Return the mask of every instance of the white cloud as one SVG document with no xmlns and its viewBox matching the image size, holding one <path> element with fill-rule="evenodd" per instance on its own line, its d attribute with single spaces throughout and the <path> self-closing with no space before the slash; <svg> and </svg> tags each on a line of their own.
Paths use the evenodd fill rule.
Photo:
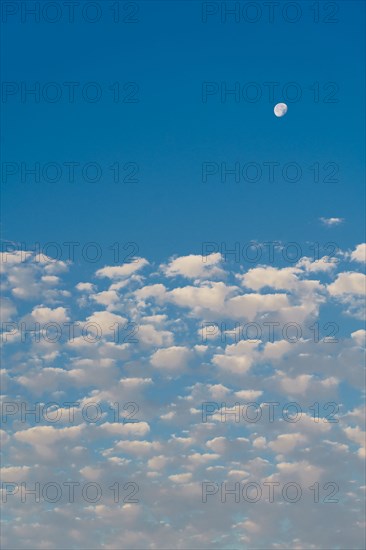
<svg viewBox="0 0 366 550">
<path fill-rule="evenodd" d="M 278 453 L 287 453 L 291 451 L 296 448 L 299 444 L 306 443 L 308 438 L 300 433 L 292 433 L 290 434 L 281 434 L 274 440 L 268 443 L 268 447 Z"/>
<path fill-rule="evenodd" d="M 14 479 L 18 483 L 28 478 L 31 470 L 30 466 L 12 466 L 8 467 L 0 467 L 0 475 L 2 482 L 14 482 Z"/>
<path fill-rule="evenodd" d="M 360 513 L 361 458 L 363 454 L 362 374 L 359 365 L 366 332 L 353 318 L 350 335 L 336 343 L 312 342 L 313 323 L 318 323 L 322 338 L 326 322 L 342 323 L 338 306 L 334 313 L 333 295 L 340 304 L 357 299 L 359 273 L 333 275 L 334 269 L 348 269 L 351 251 L 338 255 L 339 262 L 317 261 L 304 257 L 292 268 L 261 266 L 245 272 L 243 268 L 219 262 L 217 256 L 202 272 L 196 255 L 176 258 L 163 265 L 164 272 L 146 264 L 146 280 L 136 271 L 128 273 L 119 265 L 116 272 L 103 267 L 94 284 L 70 281 L 65 292 L 61 292 L 62 276 L 53 289 L 54 273 L 63 273 L 46 259 L 34 266 L 31 259 L 23 264 L 16 260 L 5 267 L 4 292 L 13 321 L 42 319 L 79 319 L 80 326 L 93 321 L 112 337 L 111 325 L 134 321 L 139 325 L 138 343 L 118 345 L 107 337 L 93 345 L 83 340 L 79 328 L 74 343 L 60 341 L 55 348 L 31 341 L 4 346 L 3 401 L 17 400 L 61 403 L 62 422 L 51 425 L 44 418 L 38 423 L 28 416 L 26 424 L 9 418 L 1 435 L 5 479 L 50 480 L 56 471 L 58 480 L 99 481 L 104 493 L 97 505 L 77 501 L 71 506 L 48 506 L 47 521 L 38 517 L 30 499 L 28 512 L 19 523 L 22 510 L 9 495 L 9 522 L 4 547 L 95 547 L 95 531 L 101 534 L 106 550 L 119 547 L 121 540 L 127 548 L 155 548 L 267 547 L 270 540 L 274 548 L 360 547 L 356 522 L 364 520 Z M 337 533 L 321 528 L 329 522 L 328 506 L 320 506 L 310 532 L 304 518 L 309 518 L 314 507 L 305 497 L 295 506 L 273 503 L 268 515 L 268 501 L 245 507 L 245 518 L 236 519 L 239 508 L 230 496 L 226 506 L 221 505 L 219 491 L 210 501 L 213 505 L 201 506 L 201 483 L 206 479 L 218 484 L 264 480 L 299 481 L 304 489 L 318 481 L 341 480 L 348 506 L 331 509 L 334 524 L 351 526 Z M 262 328 L 261 339 L 228 344 L 219 336 L 203 345 L 199 328 L 204 321 L 226 325 L 228 331 L 238 324 L 256 321 Z M 116 480 L 138 482 L 140 503 L 117 505 L 109 488 Z M 285 339 L 281 329 L 287 321 L 301 323 L 302 337 L 293 345 Z M 97 424 L 86 422 L 81 410 L 89 403 L 98 403 L 104 414 Z M 245 408 L 247 402 L 258 402 L 263 414 L 256 423 L 247 421 L 254 413 Z M 214 402 L 215 412 L 204 422 L 202 418 L 202 403 Z M 273 342 L 269 342 L 265 322 L 279 321 Z M 62 403 L 76 401 L 74 422 L 68 422 L 68 408 Z M 284 420 L 297 414 L 290 401 L 298 401 L 301 411 L 293 424 Z M 328 294 L 324 283 L 312 279 L 314 272 L 331 281 Z M 276 402 L 273 424 L 269 420 L 268 402 Z M 285 513 L 290 535 L 279 529 Z M 122 422 L 131 412 L 130 402 L 137 411 L 131 422 Z M 186 285 L 173 277 L 178 275 L 194 279 Z M 323 406 L 331 402 L 339 403 L 339 412 Z M 314 401 L 319 402 L 319 422 L 314 417 Z M 329 423 L 325 417 L 332 413 L 339 422 Z M 345 394 L 352 386 L 352 406 Z M 78 524 L 89 524 L 91 529 L 77 529 Z M 356 262 L 360 248 L 356 246 L 353 257 Z M 215 281 L 201 280 L 213 276 Z"/>
<path fill-rule="evenodd" d="M 60 323 L 64 323 L 68 321 L 69 317 L 64 307 L 58 307 L 53 309 L 46 307 L 38 306 L 33 309 L 31 314 L 35 321 L 41 324 L 45 324 L 51 322 Z"/>
<path fill-rule="evenodd" d="M 135 291 L 135 296 L 140 300 L 147 300 L 145 299 L 150 298 L 163 299 L 166 295 L 166 287 L 162 284 L 158 283 L 160 284 L 148 285 Z"/>
<path fill-rule="evenodd" d="M 109 433 L 114 435 L 127 436 L 133 435 L 134 436 L 144 436 L 150 432 L 150 428 L 148 422 L 130 422 L 124 423 L 118 422 L 112 423 L 106 422 L 99 427 Z"/>
<path fill-rule="evenodd" d="M 235 291 L 235 287 L 228 287 L 222 282 L 205 282 L 200 287 L 188 286 L 180 288 L 176 288 L 169 292 L 167 296 L 168 300 L 184 308 L 191 308 L 195 313 L 199 314 L 206 310 L 214 312 L 218 312 L 223 311 L 226 298 Z"/>
<path fill-rule="evenodd" d="M 351 335 L 352 338 L 357 344 L 358 345 L 362 347 L 365 347 L 366 343 L 366 330 L 364 329 L 358 329 L 360 330 L 354 331 Z"/>
<path fill-rule="evenodd" d="M 191 350 L 185 347 L 181 346 L 170 346 L 172 347 L 157 350 L 152 356 L 150 362 L 155 368 L 160 369 L 164 371 L 171 372 L 179 371 L 185 368 L 192 354 Z"/>
<path fill-rule="evenodd" d="M 140 324 L 138 330 L 137 336 L 140 341 L 148 345 L 153 346 L 169 346 L 173 344 L 174 336 L 172 332 L 164 330 L 157 330 L 153 324 Z"/>
<path fill-rule="evenodd" d="M 207 441 L 206 446 L 210 449 L 216 453 L 217 453 L 221 454 L 225 452 L 227 444 L 227 441 L 225 437 L 221 436 L 219 437 L 215 437 L 214 439 Z"/>
<path fill-rule="evenodd" d="M 277 468 L 283 480 L 284 479 L 289 479 L 292 481 L 299 480 L 304 486 L 319 481 L 324 468 L 316 466 L 310 463 L 306 460 L 296 462 L 281 462 L 277 464 Z M 275 478 L 277 476 L 270 476 Z"/>
<path fill-rule="evenodd" d="M 366 293 L 366 275 L 362 273 L 354 272 L 345 272 L 339 274 L 334 282 L 330 284 L 327 288 L 329 293 L 334 296 L 337 296 L 345 294 L 357 294 L 362 295 Z"/>
<path fill-rule="evenodd" d="M 256 438 L 255 438 L 252 443 L 253 447 L 259 449 L 265 449 L 267 445 L 267 442 L 265 437 L 264 436 L 260 436 Z"/>
<path fill-rule="evenodd" d="M 120 380 L 120 384 L 123 388 L 132 389 L 142 387 L 149 385 L 153 383 L 151 378 L 141 378 L 133 377 L 131 378 L 124 378 Z"/>
<path fill-rule="evenodd" d="M 95 290 L 95 288 L 93 284 L 89 282 L 81 282 L 76 285 L 76 289 L 80 291 L 81 292 L 94 292 Z"/>
<path fill-rule="evenodd" d="M 241 348 L 244 352 L 245 348 L 248 354 L 244 355 L 236 355 L 237 349 L 232 346 L 227 346 L 225 354 L 218 354 L 213 356 L 212 362 L 221 369 L 228 372 L 236 374 L 242 374 L 248 372 L 251 367 L 253 363 L 253 357 L 250 356 L 249 344 L 245 342 L 241 342 Z"/>
<path fill-rule="evenodd" d="M 50 285 L 54 285 L 59 284 L 60 280 L 60 278 L 54 275 L 46 275 L 41 277 L 41 281 Z"/>
<path fill-rule="evenodd" d="M 147 461 L 147 465 L 149 469 L 156 470 L 161 470 L 165 468 L 165 467 L 171 460 L 170 458 L 163 455 L 160 455 L 153 457 Z"/>
<path fill-rule="evenodd" d="M 358 454 L 361 459 L 364 459 L 366 456 L 366 433 L 358 427 L 349 427 L 349 426 L 344 428 L 344 432 L 349 439 L 359 445 Z"/>
<path fill-rule="evenodd" d="M 169 479 L 175 483 L 181 484 L 190 482 L 192 478 L 192 473 L 183 473 L 179 474 L 170 475 L 169 478 Z"/>
<path fill-rule="evenodd" d="M 167 277 L 173 277 L 179 275 L 185 277 L 194 279 L 207 278 L 219 276 L 224 276 L 224 271 L 217 267 L 222 260 L 221 254 L 215 253 L 204 257 L 201 255 L 191 255 L 179 257 L 171 260 L 169 264 L 161 266 L 164 273 Z"/>
<path fill-rule="evenodd" d="M 351 260 L 356 261 L 361 263 L 366 261 L 366 243 L 363 243 L 356 246 L 355 250 L 352 251 L 351 256 Z"/>
<path fill-rule="evenodd" d="M 266 267 L 260 267 L 251 269 L 245 274 L 240 277 L 244 286 L 253 290 L 257 291 L 267 286 L 279 290 L 293 289 L 297 285 L 298 281 L 297 275 L 302 272 L 301 270 L 293 267 L 280 269 L 268 266 Z"/>
<path fill-rule="evenodd" d="M 235 394 L 239 399 L 242 399 L 246 401 L 252 402 L 254 401 L 263 394 L 263 391 L 259 390 L 242 390 L 235 392 Z"/>
<path fill-rule="evenodd" d="M 139 271 L 144 267 L 150 263 L 147 260 L 142 258 L 137 258 L 134 262 L 129 263 L 119 266 L 107 266 L 101 269 L 97 270 L 96 275 L 97 277 L 102 278 L 104 277 L 115 280 L 127 278 Z"/>
<path fill-rule="evenodd" d="M 232 317 L 235 319 L 247 319 L 254 320 L 258 314 L 268 312 L 277 312 L 282 309 L 290 306 L 289 297 L 285 294 L 268 294 L 250 293 L 252 294 L 247 294 L 230 298 L 227 303 L 226 310 L 227 315 Z"/>
<path fill-rule="evenodd" d="M 63 439 L 75 439 L 79 437 L 83 426 L 81 425 L 57 429 L 52 426 L 37 426 L 21 431 L 16 432 L 14 435 L 15 439 L 35 445 L 42 445 L 51 444 Z"/>
<path fill-rule="evenodd" d="M 313 377 L 312 375 L 306 374 L 301 374 L 296 377 L 292 378 L 287 376 L 282 376 L 280 382 L 281 386 L 286 393 L 290 395 L 295 394 L 303 394 L 306 392 Z"/>
<path fill-rule="evenodd" d="M 196 466 L 199 466 L 218 459 L 220 455 L 216 453 L 195 453 L 193 454 L 188 456 L 188 460 Z"/>
<path fill-rule="evenodd" d="M 209 391 L 213 399 L 221 399 L 226 397 L 230 392 L 229 388 L 228 388 L 221 384 L 215 384 L 209 386 Z"/>
<path fill-rule="evenodd" d="M 330 227 L 334 226 L 339 225 L 344 222 L 344 218 L 334 217 L 327 218 L 323 217 L 321 217 L 320 220 L 323 224 L 324 225 Z"/>
<path fill-rule="evenodd" d="M 326 256 L 324 256 L 318 260 L 312 260 L 307 257 L 302 257 L 296 265 L 296 267 L 300 268 L 304 270 L 308 273 L 319 272 L 329 272 L 335 269 L 337 265 L 337 259 Z"/>
<path fill-rule="evenodd" d="M 86 318 L 84 325 L 91 324 L 95 324 L 101 331 L 104 336 L 109 335 L 117 340 L 117 335 L 121 336 L 123 327 L 128 323 L 127 319 L 119 315 L 112 313 L 108 311 L 96 311 L 91 315 Z M 90 328 L 94 333 L 95 331 L 91 325 L 90 325 Z"/>
<path fill-rule="evenodd" d="M 145 455 L 151 453 L 149 452 L 157 451 L 161 450 L 161 444 L 158 442 L 143 441 L 135 440 L 123 440 L 118 442 L 116 446 L 116 450 L 120 450 L 127 453 L 139 456 L 140 455 Z"/>
<path fill-rule="evenodd" d="M 107 307 L 114 308 L 118 302 L 119 298 L 118 293 L 114 290 L 106 290 L 108 291 L 104 291 L 91 295 L 91 298 L 96 302 L 101 305 L 103 305 Z"/>
</svg>

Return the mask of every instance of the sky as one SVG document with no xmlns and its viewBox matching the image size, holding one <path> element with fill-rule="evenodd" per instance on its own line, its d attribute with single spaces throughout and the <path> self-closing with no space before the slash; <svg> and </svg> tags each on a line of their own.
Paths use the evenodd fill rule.
<svg viewBox="0 0 366 550">
<path fill-rule="evenodd" d="M 86 1 L 3 1 L 1 7 L 1 115 L 2 378 L 2 464 L 3 548 L 204 549 L 364 548 L 363 490 L 364 430 L 365 179 L 365 5 L 360 1 L 314 2 Z M 99 484 L 103 495 L 93 501 L 80 492 L 72 503 L 62 482 Z M 41 407 L 50 402 L 61 415 L 56 421 L 22 415 L 22 406 Z M 224 493 L 241 489 L 250 482 L 259 484 L 264 494 L 256 503 Z M 52 503 L 41 491 L 50 482 L 64 487 L 62 498 Z M 303 494 L 296 503 L 282 496 L 285 483 L 297 483 Z M 302 409 L 296 422 L 287 421 L 287 406 L 291 401 Z M 279 101 L 288 104 L 287 114 L 279 119 L 272 110 Z M 271 502 L 266 483 L 280 483 L 278 497 Z M 248 402 L 263 413 L 257 422 L 249 421 Z M 93 423 L 85 412 L 88 402 L 102 414 Z M 23 492 L 40 483 L 41 502 Z M 272 422 L 268 414 L 268 402 L 278 403 Z M 338 502 L 326 501 L 334 489 Z M 122 487 L 117 499 L 110 487 Z M 76 414 L 70 421 L 67 402 Z"/>
</svg>

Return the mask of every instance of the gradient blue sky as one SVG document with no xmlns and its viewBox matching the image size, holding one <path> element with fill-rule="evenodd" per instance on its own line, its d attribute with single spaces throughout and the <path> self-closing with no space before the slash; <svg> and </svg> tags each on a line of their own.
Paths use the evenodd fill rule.
<svg viewBox="0 0 366 550">
<path fill-rule="evenodd" d="M 349 246 L 363 235 L 364 161 L 364 114 L 363 46 L 364 4 L 360 2 L 339 3 L 338 23 L 314 23 L 309 2 L 300 2 L 304 14 L 298 23 L 287 23 L 279 14 L 271 25 L 264 16 L 259 23 L 220 21 L 219 15 L 210 17 L 205 25 L 201 20 L 201 2 L 140 2 L 139 23 L 113 23 L 107 11 L 99 23 L 89 24 L 77 19 L 74 24 L 20 23 L 18 17 L 9 18 L 10 23 L 3 25 L 3 81 L 54 82 L 77 81 L 81 83 L 96 81 L 103 86 L 104 98 L 94 105 L 78 100 L 74 103 L 21 103 L 18 96 L 9 98 L 3 111 L 3 162 L 97 162 L 105 168 L 114 162 L 138 162 L 140 169 L 138 184 L 112 185 L 110 174 L 99 183 L 20 184 L 14 176 L 3 187 L 6 208 L 3 221 L 4 239 L 23 240 L 25 230 L 29 241 L 50 241 L 79 240 L 110 244 L 116 240 L 138 242 L 142 254 L 161 259 L 173 253 L 200 252 L 202 241 L 265 240 L 328 241 L 328 232 L 317 224 L 319 216 L 347 218 L 347 225 L 337 229 L 333 239 L 342 247 Z M 303 167 L 303 178 L 296 184 L 280 181 L 273 185 L 263 179 L 256 184 L 228 181 L 224 185 L 211 178 L 207 184 L 201 182 L 202 162 L 225 162 L 229 165 L 235 162 L 297 162 Z M 200 100 L 203 81 L 234 83 L 257 82 L 263 88 L 263 98 L 257 103 L 227 101 L 222 104 L 216 95 L 205 104 Z M 140 85 L 139 104 L 115 104 L 105 90 L 114 81 L 135 81 Z M 291 80 L 301 85 L 303 99 L 290 105 L 288 114 L 283 120 L 272 116 L 274 103 L 283 100 L 280 89 Z M 307 167 L 315 163 L 337 162 L 339 166 L 339 183 L 314 183 Z M 315 103 L 309 87 L 316 83 L 338 83 L 337 103 Z M 280 82 L 274 102 L 269 101 L 262 82 Z"/>
</svg>

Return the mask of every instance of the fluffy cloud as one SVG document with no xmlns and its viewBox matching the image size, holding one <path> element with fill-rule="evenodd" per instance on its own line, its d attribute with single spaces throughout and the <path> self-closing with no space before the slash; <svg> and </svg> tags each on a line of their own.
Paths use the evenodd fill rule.
<svg viewBox="0 0 366 550">
<path fill-rule="evenodd" d="M 334 282 L 327 286 L 328 291 L 331 295 L 336 296 L 347 294 L 357 294 L 362 295 L 366 293 L 366 275 L 362 273 L 352 272 L 345 272 L 339 274 Z"/>
<path fill-rule="evenodd" d="M 351 260 L 362 263 L 366 261 L 366 243 L 362 243 L 362 244 L 357 245 L 355 249 L 352 251 L 351 256 Z"/>
<path fill-rule="evenodd" d="M 170 346 L 172 347 L 157 350 L 151 357 L 151 363 L 154 367 L 163 371 L 170 372 L 179 371 L 185 368 L 192 354 L 192 353 L 188 348 L 181 346 Z"/>
<path fill-rule="evenodd" d="M 267 286 L 279 290 L 293 289 L 298 284 L 298 275 L 302 270 L 295 268 L 287 268 L 279 269 L 272 267 L 260 267 L 251 269 L 241 277 L 243 285 L 253 290 L 257 291 Z"/>
<path fill-rule="evenodd" d="M 66 323 L 69 319 L 65 307 L 60 307 L 53 309 L 46 307 L 38 306 L 34 308 L 31 314 L 34 320 L 41 324 L 45 324 L 51 322 L 62 324 L 62 323 Z"/>
<path fill-rule="evenodd" d="M 275 440 L 268 443 L 268 447 L 277 453 L 288 453 L 294 449 L 300 444 L 307 442 L 307 437 L 300 433 L 293 433 L 291 434 L 280 434 Z"/>
<path fill-rule="evenodd" d="M 96 275 L 99 279 L 105 277 L 110 279 L 117 280 L 127 278 L 136 273 L 145 267 L 149 263 L 146 259 L 140 258 L 136 258 L 133 262 L 129 263 L 119 266 L 107 266 L 101 269 L 97 270 Z"/>
<path fill-rule="evenodd" d="M 366 331 L 365 329 L 361 329 L 351 333 L 351 336 L 359 346 L 364 347 L 365 347 L 366 343 Z"/>
<path fill-rule="evenodd" d="M 358 454 L 361 459 L 365 459 L 366 455 L 366 432 L 362 431 L 358 426 L 354 427 L 348 426 L 344 428 L 345 435 L 352 441 L 359 445 Z"/>
<path fill-rule="evenodd" d="M 251 342 L 242 341 L 237 344 L 228 345 L 225 350 L 225 354 L 220 354 L 214 355 L 212 362 L 224 371 L 236 374 L 245 374 L 251 367 L 253 365 L 255 348 Z"/>
<path fill-rule="evenodd" d="M 339 252 L 337 263 L 326 257 L 317 262 L 305 257 L 290 267 L 267 266 L 247 267 L 225 263 L 218 253 L 210 256 L 206 265 L 200 256 L 175 257 L 159 267 L 144 260 L 121 266 L 108 266 L 84 275 L 80 283 L 63 275 L 71 266 L 52 264 L 46 257 L 35 263 L 33 256 L 23 263 L 15 253 L 3 270 L 5 306 L 13 322 L 79 322 L 74 341 L 46 342 L 8 340 L 12 345 L 4 345 L 4 368 L 2 372 L 3 404 L 9 408 L 1 435 L 3 454 L 3 479 L 16 482 L 42 480 L 97 482 L 103 490 L 101 502 L 87 503 L 80 498 L 67 505 L 46 505 L 47 519 L 40 505 L 29 501 L 20 508 L 15 495 L 8 497 L 7 547 L 73 547 L 94 548 L 102 536 L 105 549 L 123 545 L 129 548 L 214 548 L 230 547 L 314 548 L 360 546 L 357 523 L 362 524 L 362 460 L 364 456 L 362 352 L 366 331 L 356 318 L 345 324 L 343 314 L 361 305 L 361 273 L 347 271 L 362 251 L 359 244 L 353 252 Z M 254 481 L 298 482 L 308 497 L 310 487 L 317 481 L 324 497 L 323 485 L 332 480 L 338 483 L 345 505 L 331 507 L 332 522 L 343 527 L 340 533 L 323 538 L 323 525 L 329 523 L 329 505 L 315 507 L 311 500 L 301 499 L 296 506 L 272 503 L 263 500 L 245 508 L 245 518 L 236 519 L 242 507 L 229 494 L 225 504 L 220 499 L 221 484 Z M 250 340 L 220 332 L 221 322 L 227 331 L 255 321 L 263 332 Z M 36 403 L 62 415 L 54 424 L 42 415 L 38 421 L 32 415 L 22 418 L 22 403 L 33 409 Z M 111 327 L 134 323 L 138 327 L 134 342 L 114 342 Z M 82 330 L 89 323 L 98 324 L 104 336 L 93 343 L 84 338 Z M 281 329 L 286 322 L 299 323 L 302 336 L 293 344 Z M 202 502 L 202 481 L 213 482 L 219 491 L 206 503 Z M 326 341 L 326 325 L 331 321 L 339 325 L 338 343 Z M 202 322 L 216 323 L 217 335 L 202 342 Z M 87 406 L 98 407 L 102 414 L 94 421 L 84 414 Z M 271 342 L 265 322 L 279 322 Z M 112 487 L 118 481 L 121 491 L 120 503 L 114 502 Z M 136 503 L 122 502 L 138 486 Z M 247 403 L 257 403 L 259 414 L 255 421 Z M 295 423 L 287 420 L 295 414 L 292 400 L 301 407 Z M 314 323 L 318 323 L 320 342 L 314 342 Z M 278 403 L 270 422 L 268 403 Z M 206 405 L 214 411 L 203 416 Z M 310 520 L 315 513 L 319 521 Z M 15 520 L 22 515 L 22 524 Z"/>
<path fill-rule="evenodd" d="M 191 481 L 192 477 L 192 473 L 183 473 L 179 474 L 170 475 L 169 478 L 169 479 L 175 483 L 179 484 L 183 483 L 187 483 Z"/>
<path fill-rule="evenodd" d="M 196 279 L 205 278 L 210 279 L 208 278 L 219 276 L 224 277 L 225 273 L 221 268 L 217 267 L 220 263 L 222 259 L 221 254 L 215 253 L 204 257 L 201 255 L 190 255 L 176 258 L 170 261 L 168 265 L 163 265 L 162 270 L 167 277 L 173 277 L 179 275 L 188 278 Z"/>
</svg>

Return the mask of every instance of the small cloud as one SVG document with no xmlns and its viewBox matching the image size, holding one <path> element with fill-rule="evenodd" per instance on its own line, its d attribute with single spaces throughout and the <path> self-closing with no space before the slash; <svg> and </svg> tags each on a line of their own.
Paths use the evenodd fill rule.
<svg viewBox="0 0 366 550">
<path fill-rule="evenodd" d="M 357 245 L 355 249 L 351 254 L 351 259 L 352 261 L 356 261 L 362 263 L 362 262 L 366 262 L 366 243 L 362 243 L 362 244 Z"/>
<path fill-rule="evenodd" d="M 224 271 L 218 266 L 222 260 L 222 257 L 220 253 L 213 253 L 204 258 L 200 255 L 191 255 L 173 258 L 170 261 L 168 265 L 162 264 L 161 269 L 167 277 L 174 277 L 179 275 L 187 278 L 198 279 L 202 279 L 219 276 L 224 276 Z"/>
<path fill-rule="evenodd" d="M 339 225 L 345 221 L 344 218 L 338 218 L 334 217 L 328 218 L 321 217 L 320 220 L 322 223 L 324 225 L 328 227 Z"/>
<path fill-rule="evenodd" d="M 99 279 L 105 277 L 111 279 L 116 280 L 128 278 L 144 267 L 150 263 L 144 258 L 134 258 L 132 262 L 128 263 L 118 266 L 106 266 L 96 271 L 96 275 Z"/>
</svg>

